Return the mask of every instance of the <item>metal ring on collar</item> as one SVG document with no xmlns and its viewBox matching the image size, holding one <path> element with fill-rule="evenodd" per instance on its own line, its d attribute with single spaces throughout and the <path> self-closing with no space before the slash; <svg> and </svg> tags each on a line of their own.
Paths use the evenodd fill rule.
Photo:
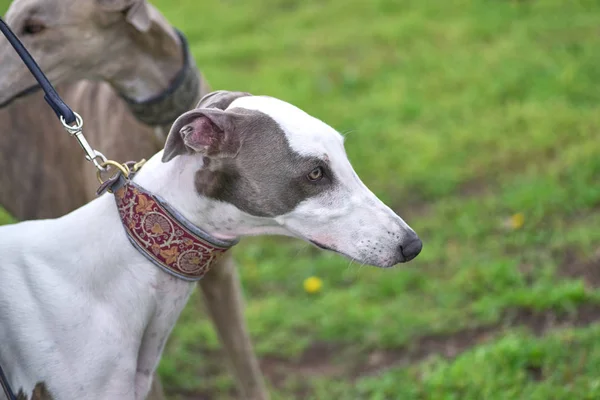
<svg viewBox="0 0 600 400">
<path fill-rule="evenodd" d="M 130 173 L 130 170 L 128 166 L 124 164 L 119 163 L 115 161 L 109 160 L 105 160 L 107 161 L 103 161 L 100 165 L 105 168 L 109 167 L 110 166 L 115 168 L 119 171 L 116 173 L 120 173 L 119 172 L 123 174 L 125 178 L 129 177 Z M 102 178 L 101 173 L 103 172 L 99 170 L 96 173 L 98 181 L 102 184 L 105 182 Z M 107 179 L 110 179 L 116 175 L 114 175 Z"/>
</svg>

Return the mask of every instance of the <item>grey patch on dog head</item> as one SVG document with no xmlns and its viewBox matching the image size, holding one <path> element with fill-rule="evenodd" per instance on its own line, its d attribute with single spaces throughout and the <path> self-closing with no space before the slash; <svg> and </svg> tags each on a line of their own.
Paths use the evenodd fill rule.
<svg viewBox="0 0 600 400">
<path fill-rule="evenodd" d="M 318 195 L 331 188 L 335 183 L 335 177 L 325 160 L 314 157 L 302 156 L 292 150 L 284 132 L 277 122 L 262 112 L 240 108 L 234 108 L 225 112 L 235 112 L 238 116 L 243 115 L 240 123 L 232 124 L 237 132 L 232 133 L 241 138 L 241 147 L 235 157 L 215 159 L 204 158 L 204 167 L 196 173 L 195 180 L 196 189 L 200 195 L 228 203 L 249 214 L 262 217 L 274 217 L 291 211 L 302 201 Z M 305 177 L 316 167 L 324 168 L 324 176 L 320 181 L 311 182 Z"/>
</svg>

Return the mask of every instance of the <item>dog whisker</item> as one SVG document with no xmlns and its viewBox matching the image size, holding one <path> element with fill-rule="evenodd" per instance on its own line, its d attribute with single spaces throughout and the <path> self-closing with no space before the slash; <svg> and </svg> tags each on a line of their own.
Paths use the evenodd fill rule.
<svg viewBox="0 0 600 400">
<path fill-rule="evenodd" d="M 307 250 L 310 246 L 309 244 L 304 244 L 300 246 L 296 249 L 295 255 L 296 257 L 302 253 L 306 252 Z"/>
<path fill-rule="evenodd" d="M 349 271 L 352 264 L 352 263 L 356 260 L 352 257 L 349 262 L 346 268 L 346 272 Z"/>
</svg>

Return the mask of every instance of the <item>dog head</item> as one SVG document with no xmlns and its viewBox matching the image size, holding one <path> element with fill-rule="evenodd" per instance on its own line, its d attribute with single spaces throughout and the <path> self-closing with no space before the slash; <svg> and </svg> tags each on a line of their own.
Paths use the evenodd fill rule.
<svg viewBox="0 0 600 400">
<path fill-rule="evenodd" d="M 247 93 L 218 91 L 209 94 L 202 99 L 197 108 L 182 115 L 175 121 L 168 136 L 162 158 L 165 163 L 178 156 L 203 157 L 202 167 L 195 172 L 195 189 L 198 195 L 218 204 L 227 205 L 221 212 L 223 225 L 234 235 L 282 233 L 306 240 L 321 248 L 335 251 L 362 263 L 383 267 L 388 267 L 411 260 L 419 254 L 422 244 L 415 232 L 397 215 L 377 198 L 362 182 L 355 172 L 346 155 L 342 136 L 330 126 L 288 103 L 271 97 L 251 95 Z M 231 218 L 234 213 L 242 217 Z"/>
<path fill-rule="evenodd" d="M 167 23 L 157 9 L 144 0 L 13 0 L 4 19 L 35 59 L 38 64 L 53 84 L 57 85 L 82 79 L 115 81 L 122 78 L 123 71 L 135 71 L 136 65 L 131 53 L 139 46 L 143 46 L 144 35 L 149 33 L 153 27 L 159 27 Z M 15 99 L 26 95 L 37 90 L 38 86 L 33 77 L 4 36 L 0 34 L 0 57 L 2 74 L 0 74 L 0 106 L 8 104 Z M 169 46 L 169 42 L 162 45 Z"/>
</svg>

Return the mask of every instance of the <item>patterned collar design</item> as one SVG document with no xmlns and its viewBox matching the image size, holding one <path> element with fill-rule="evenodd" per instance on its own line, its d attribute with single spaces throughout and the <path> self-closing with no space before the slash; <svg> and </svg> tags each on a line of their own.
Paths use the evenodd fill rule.
<svg viewBox="0 0 600 400">
<path fill-rule="evenodd" d="M 135 248 L 147 258 L 166 272 L 186 281 L 198 281 L 207 273 L 214 261 L 239 241 L 225 241 L 214 238 L 197 228 L 159 197 L 149 192 L 129 180 L 125 185 L 119 188 L 115 193 L 116 203 L 121 220 L 129 239 Z"/>
</svg>

